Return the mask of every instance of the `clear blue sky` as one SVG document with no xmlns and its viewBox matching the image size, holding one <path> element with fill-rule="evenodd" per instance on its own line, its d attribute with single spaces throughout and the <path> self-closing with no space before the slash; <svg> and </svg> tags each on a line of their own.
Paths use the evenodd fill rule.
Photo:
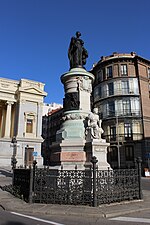
<svg viewBox="0 0 150 225">
<path fill-rule="evenodd" d="M 75 35 L 75 31 L 79 30 L 85 43 L 85 47 L 88 51 L 89 57 L 87 60 L 86 69 L 91 70 L 93 63 L 99 61 L 101 56 L 110 55 L 112 52 L 129 53 L 134 50 L 139 55 L 150 60 L 150 0 L 144 0 L 73 0 L 0 0 L 0 77 L 8 78 L 17 80 L 23 78 L 38 81 L 45 83 L 45 90 L 49 95 L 45 98 L 45 102 L 50 103 L 52 102 L 61 103 L 64 96 L 63 86 L 60 80 L 60 76 L 64 73 L 69 70 L 69 62 L 67 54 L 70 38 Z"/>
</svg>

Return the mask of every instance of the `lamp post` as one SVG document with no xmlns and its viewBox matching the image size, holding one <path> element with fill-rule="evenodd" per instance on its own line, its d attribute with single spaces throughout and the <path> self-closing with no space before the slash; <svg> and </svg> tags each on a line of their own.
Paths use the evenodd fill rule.
<svg viewBox="0 0 150 225">
<path fill-rule="evenodd" d="M 25 166 L 24 164 L 25 168 L 27 168 L 28 160 L 28 153 L 29 145 L 27 144 L 25 148 Z"/>
<path fill-rule="evenodd" d="M 13 153 L 11 159 L 12 170 L 13 169 L 17 168 L 16 167 L 17 161 L 16 157 L 17 153 L 17 148 L 19 145 L 18 146 L 17 141 L 15 135 L 12 139 L 11 144 L 10 146 L 13 147 Z"/>
<path fill-rule="evenodd" d="M 119 137 L 119 126 L 118 119 L 118 115 L 116 115 L 116 120 L 117 134 L 117 146 L 118 160 L 118 168 L 120 168 L 120 150 Z"/>
<path fill-rule="evenodd" d="M 118 162 L 118 168 L 120 168 L 120 163 L 121 165 L 120 160 L 120 150 L 119 135 L 119 127 L 118 114 L 117 115 L 116 111 L 113 111 L 109 110 L 109 112 L 113 113 L 115 117 L 116 121 L 116 132 L 117 146 L 116 144 L 117 148 Z"/>
</svg>

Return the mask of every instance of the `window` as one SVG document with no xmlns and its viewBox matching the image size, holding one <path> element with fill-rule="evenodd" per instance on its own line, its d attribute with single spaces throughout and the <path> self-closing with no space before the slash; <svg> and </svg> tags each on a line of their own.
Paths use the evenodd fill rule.
<svg viewBox="0 0 150 225">
<path fill-rule="evenodd" d="M 123 76 L 127 76 L 127 64 L 122 64 L 121 67 L 121 75 Z"/>
<path fill-rule="evenodd" d="M 95 88 L 94 91 L 94 100 L 95 102 L 99 100 L 101 97 L 101 87 L 99 86 Z"/>
<path fill-rule="evenodd" d="M 115 125 L 111 125 L 110 128 L 110 141 L 116 141 L 116 126 Z"/>
<path fill-rule="evenodd" d="M 122 105 L 123 103 L 123 114 L 126 114 L 124 115 L 129 114 L 131 113 L 131 108 L 130 101 L 128 98 L 127 100 L 123 100 Z"/>
<path fill-rule="evenodd" d="M 98 82 L 101 82 L 103 79 L 103 70 L 100 70 L 99 72 L 98 70 L 97 77 Z"/>
<path fill-rule="evenodd" d="M 150 68 L 148 68 L 148 79 L 150 79 Z"/>
<path fill-rule="evenodd" d="M 107 106 L 108 108 L 107 109 L 108 115 L 113 116 L 115 115 L 115 105 L 113 101 L 111 102 L 109 102 Z"/>
<path fill-rule="evenodd" d="M 25 148 L 25 165 L 28 166 L 32 165 L 33 163 L 33 161 L 34 157 L 33 156 L 34 148 L 26 147 Z"/>
<path fill-rule="evenodd" d="M 133 161 L 134 159 L 134 151 L 133 146 L 125 146 L 125 155 L 126 161 Z"/>
<path fill-rule="evenodd" d="M 132 124 L 130 123 L 125 123 L 124 126 L 124 132 L 125 140 L 132 140 Z"/>
<path fill-rule="evenodd" d="M 108 94 L 109 96 L 114 94 L 114 88 L 113 83 L 108 83 Z"/>
<path fill-rule="evenodd" d="M 32 138 L 36 136 L 36 131 L 37 127 L 36 124 L 36 113 L 32 112 L 24 112 L 24 131 L 23 135 L 26 137 L 32 137 Z"/>
<path fill-rule="evenodd" d="M 118 161 L 118 150 L 116 146 L 111 147 L 110 145 L 110 160 L 113 161 Z"/>
<path fill-rule="evenodd" d="M 106 68 L 107 79 L 108 78 L 112 78 L 112 66 L 110 66 Z"/>
<path fill-rule="evenodd" d="M 94 101 L 100 100 L 99 99 L 99 88 L 97 86 L 94 90 Z"/>
<path fill-rule="evenodd" d="M 123 80 L 122 83 L 122 94 L 129 94 L 129 84 L 128 80 Z"/>
<path fill-rule="evenodd" d="M 105 68 L 103 68 L 103 73 L 102 71 L 103 76 L 103 80 L 107 79 L 106 78 Z"/>
<path fill-rule="evenodd" d="M 32 133 L 33 131 L 33 120 L 31 119 L 27 119 L 26 126 L 26 133 Z"/>
</svg>

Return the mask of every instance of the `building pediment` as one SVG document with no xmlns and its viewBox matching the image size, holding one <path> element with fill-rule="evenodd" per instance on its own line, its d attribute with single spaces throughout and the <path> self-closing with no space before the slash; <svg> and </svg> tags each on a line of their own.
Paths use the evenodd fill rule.
<svg viewBox="0 0 150 225">
<path fill-rule="evenodd" d="M 21 88 L 23 87 L 21 87 L 19 88 L 19 92 L 22 92 L 30 94 L 39 95 L 43 96 L 47 96 L 47 93 L 44 91 L 36 87 L 32 86 L 28 87 Z"/>
</svg>

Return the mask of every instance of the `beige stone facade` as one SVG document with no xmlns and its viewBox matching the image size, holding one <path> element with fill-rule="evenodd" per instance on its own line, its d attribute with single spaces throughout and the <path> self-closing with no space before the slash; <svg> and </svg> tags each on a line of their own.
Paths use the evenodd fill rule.
<svg viewBox="0 0 150 225">
<path fill-rule="evenodd" d="M 11 162 L 14 157 L 17 159 L 17 166 L 28 166 L 32 163 L 34 156 L 32 155 L 36 155 L 39 165 L 42 165 L 41 148 L 41 144 L 43 140 L 41 137 L 42 123 L 42 111 L 44 98 L 47 94 L 44 90 L 44 84 L 39 82 L 23 79 L 19 80 L 19 81 L 2 78 L 0 78 L 0 166 L 11 166 Z M 14 136 L 16 137 L 17 142 L 16 146 L 12 143 L 11 143 Z M 14 154 L 14 150 L 16 151 Z"/>
</svg>

